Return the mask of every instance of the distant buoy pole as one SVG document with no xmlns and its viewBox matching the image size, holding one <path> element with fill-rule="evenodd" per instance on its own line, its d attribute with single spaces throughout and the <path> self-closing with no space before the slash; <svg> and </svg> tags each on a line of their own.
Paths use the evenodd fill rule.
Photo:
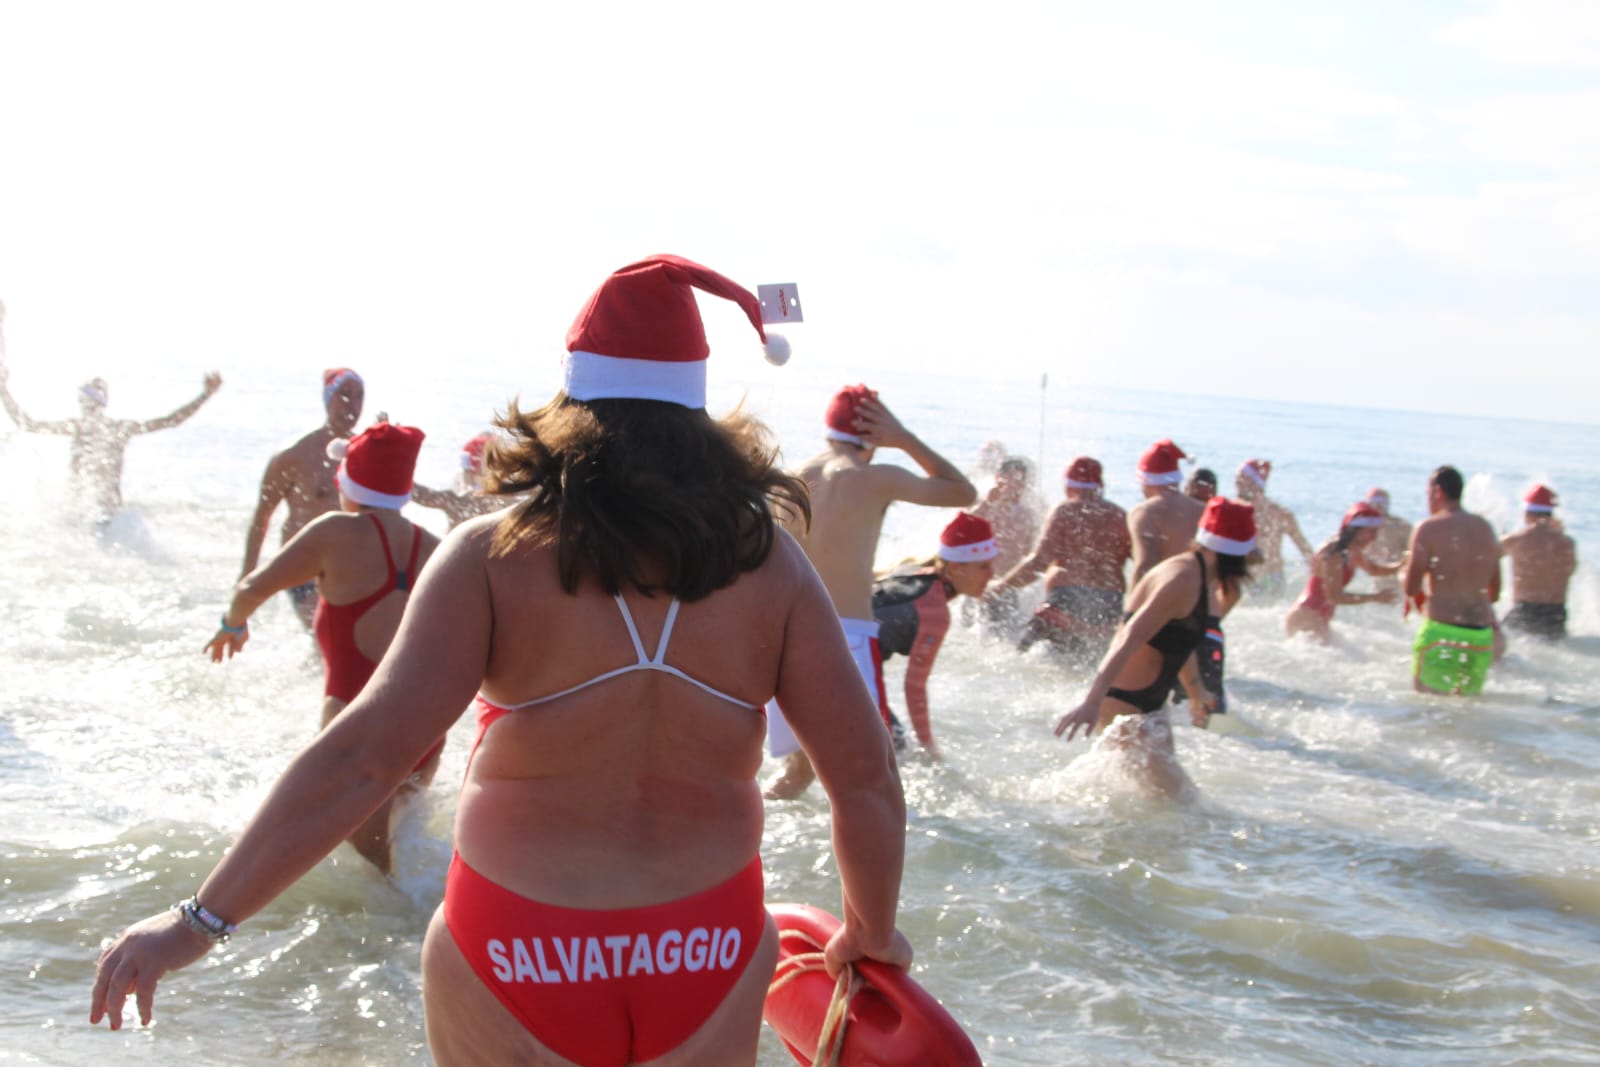
<svg viewBox="0 0 1600 1067">
<path fill-rule="evenodd" d="M 1041 411 L 1038 454 L 1038 477 L 1042 477 L 1044 469 L 1044 452 L 1045 430 L 1047 416 L 1046 399 L 1046 392 L 1048 380 L 1048 375 L 1045 371 L 1041 376 Z"/>
</svg>

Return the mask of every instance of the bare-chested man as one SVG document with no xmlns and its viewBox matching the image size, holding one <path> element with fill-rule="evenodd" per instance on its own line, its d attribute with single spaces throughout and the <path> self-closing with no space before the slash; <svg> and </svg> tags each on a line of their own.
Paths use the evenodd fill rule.
<svg viewBox="0 0 1600 1067">
<path fill-rule="evenodd" d="M 810 491 L 812 516 L 809 528 L 792 530 L 829 592 L 860 672 L 888 724 L 888 712 L 881 685 L 881 659 L 876 645 L 877 624 L 872 611 L 873 568 L 882 522 L 889 505 L 897 501 L 939 507 L 963 507 L 972 504 L 977 491 L 960 470 L 906 429 L 868 387 L 859 384 L 839 391 L 826 412 L 828 447 L 805 464 L 799 473 Z M 815 775 L 775 705 L 768 705 L 769 744 L 773 755 L 787 758 L 783 775 L 768 789 L 768 798 L 789 799 L 801 794 Z M 894 465 L 872 463 L 875 451 L 881 448 L 899 448 L 923 470 L 922 476 Z"/>
<path fill-rule="evenodd" d="M 1042 502 L 1031 486 L 1030 465 L 1026 459 L 1013 456 L 1002 460 L 995 475 L 995 484 L 972 511 L 973 515 L 990 522 L 999 553 L 994 562 L 994 572 L 1001 575 L 1014 567 L 1034 548 L 1041 526 Z M 983 603 L 988 618 L 995 622 L 1012 620 L 1018 616 L 1016 590 L 1012 588 L 985 597 Z"/>
<path fill-rule="evenodd" d="M 1122 618 L 1126 565 L 1133 552 L 1126 511 L 1103 497 L 1102 465 L 1093 457 L 1081 456 L 1072 461 L 1065 474 L 1065 501 L 1054 508 L 1032 554 L 1003 575 L 990 589 L 1012 590 L 1024 587 L 1045 570 L 1045 598 L 1024 631 L 1018 646 L 1022 652 L 1044 638 L 1075 661 L 1086 665 L 1099 662 Z"/>
<path fill-rule="evenodd" d="M 1257 556 L 1252 563 L 1252 581 L 1249 586 L 1252 595 L 1263 598 L 1275 598 L 1284 594 L 1286 587 L 1283 562 L 1282 542 L 1285 535 L 1293 542 L 1309 565 L 1316 550 L 1301 531 L 1296 518 L 1290 510 L 1267 496 L 1266 487 L 1272 468 L 1270 460 L 1250 459 L 1241 464 L 1236 475 L 1236 487 L 1238 498 L 1254 505 L 1257 525 Z"/>
<path fill-rule="evenodd" d="M 1132 586 L 1158 563 L 1185 550 L 1193 539 L 1206 505 L 1180 491 L 1181 475 L 1178 462 L 1187 456 L 1172 440 L 1164 439 L 1149 447 L 1138 461 L 1138 477 L 1143 487 L 1145 499 L 1128 512 L 1127 521 L 1132 543 L 1133 570 L 1127 582 Z"/>
<path fill-rule="evenodd" d="M 1426 616 L 1413 644 L 1413 682 L 1417 691 L 1450 694 L 1475 694 L 1481 691 L 1494 654 L 1495 634 L 1492 604 L 1500 594 L 1500 545 L 1488 521 L 1461 508 L 1462 476 L 1455 468 L 1444 465 L 1431 474 L 1428 484 L 1429 515 L 1414 530 L 1405 571 L 1405 595 L 1424 609 Z"/>
<path fill-rule="evenodd" d="M 364 399 L 364 382 L 356 372 L 347 368 L 333 368 L 323 373 L 323 398 L 326 414 L 325 423 L 272 456 L 262 478 L 257 505 L 248 528 L 241 578 L 256 569 L 271 519 L 280 504 L 287 504 L 287 514 L 281 529 L 281 541 L 286 542 L 316 517 L 340 507 L 334 476 L 338 462 L 327 454 L 328 445 L 335 439 L 348 439 L 360 417 Z M 318 600 L 314 582 L 287 591 L 301 621 L 310 629 Z"/>
<path fill-rule="evenodd" d="M 127 443 L 134 436 L 176 426 L 190 418 L 221 387 L 222 379 L 215 371 L 205 376 L 201 395 L 163 417 L 142 421 L 109 418 L 103 413 L 110 397 L 107 382 L 97 377 L 80 386 L 78 393 L 79 417 L 59 420 L 36 420 L 25 413 L 9 391 L 3 328 L 5 309 L 0 303 L 0 403 L 22 431 L 70 436 L 69 470 L 73 492 L 82 498 L 95 522 L 105 524 L 122 508 L 121 477 Z"/>
<path fill-rule="evenodd" d="M 1183 486 L 1185 494 L 1199 501 L 1203 504 L 1216 494 L 1218 483 L 1216 474 L 1208 468 L 1197 468 L 1190 476 Z"/>
<path fill-rule="evenodd" d="M 1557 494 L 1546 486 L 1536 485 L 1524 499 L 1525 526 L 1501 538 L 1501 547 L 1511 563 L 1514 606 L 1504 619 L 1504 627 L 1546 640 L 1557 640 L 1566 637 L 1566 600 L 1568 584 L 1577 566 L 1576 543 L 1563 529 L 1553 513 L 1557 503 Z"/>
</svg>

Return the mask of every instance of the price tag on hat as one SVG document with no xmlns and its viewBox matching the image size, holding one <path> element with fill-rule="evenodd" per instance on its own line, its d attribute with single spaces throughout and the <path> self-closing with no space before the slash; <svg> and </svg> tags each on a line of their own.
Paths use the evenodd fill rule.
<svg viewBox="0 0 1600 1067">
<path fill-rule="evenodd" d="M 791 283 L 758 285 L 757 294 L 761 309 L 761 317 L 763 325 L 803 322 L 803 317 L 796 284 Z"/>
</svg>

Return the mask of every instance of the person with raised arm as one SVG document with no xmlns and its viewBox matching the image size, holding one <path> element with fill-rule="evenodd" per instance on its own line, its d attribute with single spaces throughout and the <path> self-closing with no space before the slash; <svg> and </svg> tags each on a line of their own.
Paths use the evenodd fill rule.
<svg viewBox="0 0 1600 1067">
<path fill-rule="evenodd" d="M 841 388 L 825 411 L 827 447 L 804 465 L 798 474 L 810 495 L 811 521 L 805 528 L 790 527 L 828 592 L 866 690 L 878 707 L 886 730 L 895 727 L 883 688 L 878 625 L 872 613 L 873 566 L 883 520 L 889 506 L 898 501 L 934 507 L 966 507 L 974 501 L 977 491 L 960 470 L 907 429 L 867 385 Z M 768 706 L 769 751 L 785 761 L 782 774 L 767 789 L 768 799 L 792 799 L 803 793 L 815 776 L 806 753 L 789 730 L 780 701 Z M 901 449 L 921 470 L 921 475 L 897 465 L 873 462 L 878 450 Z"/>
<path fill-rule="evenodd" d="M 69 473 L 73 491 L 87 500 L 94 521 L 103 525 L 122 509 L 121 478 L 127 444 L 135 436 L 178 426 L 190 418 L 222 385 L 222 377 L 214 371 L 205 375 L 201 394 L 164 416 L 147 420 L 112 419 L 104 413 L 109 401 L 109 386 L 103 378 L 93 378 L 78 388 L 79 417 L 39 421 L 26 413 L 11 393 L 4 337 L 5 306 L 0 302 L 0 403 L 17 426 L 25 432 L 69 436 Z"/>
<path fill-rule="evenodd" d="M 1268 459 L 1250 459 L 1243 462 L 1236 473 L 1236 487 L 1239 499 L 1252 504 L 1256 511 L 1258 533 L 1257 542 L 1258 559 L 1253 563 L 1251 589 L 1253 595 L 1265 598 L 1275 598 L 1282 595 L 1285 589 L 1285 579 L 1282 541 L 1288 536 L 1309 564 L 1316 551 L 1302 532 L 1292 511 L 1267 496 L 1266 489 L 1273 466 Z"/>
<path fill-rule="evenodd" d="M 428 1044 L 436 1064 L 754 1064 L 778 937 L 763 903 L 762 705 L 776 693 L 829 798 L 844 920 L 823 951 L 830 974 L 861 958 L 906 967 L 912 952 L 895 923 L 904 852 L 905 806 L 890 744 L 853 663 L 826 587 L 772 512 L 806 513 L 804 483 L 774 467 L 775 450 L 761 424 L 740 412 L 715 420 L 704 410 L 707 345 L 693 287 L 736 301 L 764 338 L 757 297 L 718 273 L 676 256 L 655 256 L 616 271 L 589 300 L 568 332 L 564 390 L 532 412 L 511 404 L 497 422 L 508 438 L 486 458 L 490 491 L 530 494 L 513 509 L 463 522 L 433 558 L 373 679 L 341 715 L 298 756 L 195 896 L 124 931 L 99 958 L 89 1017 L 118 1027 L 130 992 L 147 1023 L 162 975 L 201 956 L 315 865 L 387 796 L 471 701 L 480 725 L 456 809 L 453 860 L 421 953 Z"/>
</svg>

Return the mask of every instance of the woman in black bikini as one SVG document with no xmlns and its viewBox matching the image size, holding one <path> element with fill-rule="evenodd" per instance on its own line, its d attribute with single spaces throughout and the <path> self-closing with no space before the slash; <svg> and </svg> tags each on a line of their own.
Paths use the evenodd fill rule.
<svg viewBox="0 0 1600 1067">
<path fill-rule="evenodd" d="M 1208 630 L 1220 625 L 1216 586 L 1233 598 L 1247 575 L 1246 558 L 1255 545 L 1255 524 L 1252 506 L 1215 496 L 1207 504 L 1191 551 L 1167 559 L 1147 573 L 1134 588 L 1128 600 L 1129 608 L 1084 700 L 1059 720 L 1054 733 L 1072 740 L 1080 728 L 1088 735 L 1108 729 L 1118 716 L 1133 716 L 1127 729 L 1137 739 L 1148 734 L 1156 753 L 1167 757 L 1161 765 L 1151 760 L 1148 775 L 1169 792 L 1180 792 L 1188 781 L 1176 764 L 1172 738 L 1164 716 L 1146 718 L 1163 708 L 1175 682 L 1180 682 L 1188 695 L 1194 724 L 1204 727 L 1216 699 L 1201 683 L 1194 653 Z"/>
</svg>

